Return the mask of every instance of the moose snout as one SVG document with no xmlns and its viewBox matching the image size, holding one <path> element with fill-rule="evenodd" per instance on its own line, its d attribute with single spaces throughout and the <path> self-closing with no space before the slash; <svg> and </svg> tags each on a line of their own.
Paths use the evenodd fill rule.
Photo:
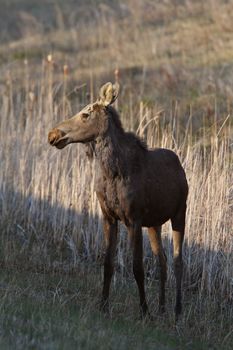
<svg viewBox="0 0 233 350">
<path fill-rule="evenodd" d="M 64 136 L 64 133 L 58 129 L 56 128 L 52 130 L 51 130 L 48 135 L 48 142 L 51 143 L 49 144 L 53 146 L 56 142 L 57 141 L 62 137 Z"/>
</svg>

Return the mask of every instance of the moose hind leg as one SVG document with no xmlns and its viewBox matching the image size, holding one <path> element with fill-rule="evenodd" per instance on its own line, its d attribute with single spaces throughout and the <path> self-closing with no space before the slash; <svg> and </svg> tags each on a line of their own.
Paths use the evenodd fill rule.
<svg viewBox="0 0 233 350">
<path fill-rule="evenodd" d="M 181 313 L 182 309 L 182 292 L 181 288 L 182 284 L 183 266 L 182 252 L 182 248 L 184 236 L 185 220 L 185 209 L 184 209 L 180 211 L 175 219 L 172 219 L 173 239 L 173 252 L 174 270 L 176 282 L 176 294 L 175 315 L 177 321 L 178 317 Z"/>
<path fill-rule="evenodd" d="M 145 295 L 144 278 L 143 257 L 143 247 L 142 230 L 140 225 L 135 224 L 130 227 L 129 230 L 130 241 L 133 251 L 133 271 L 136 282 L 138 287 L 140 299 L 140 306 L 141 316 L 143 317 L 147 315 L 148 315 L 148 308 Z"/>
<path fill-rule="evenodd" d="M 148 233 L 152 251 L 155 256 L 158 257 L 160 269 L 160 283 L 159 302 L 159 312 L 163 313 L 165 310 L 165 286 L 167 278 L 167 261 L 165 253 L 162 245 L 161 234 L 161 226 L 157 226 L 159 227 L 152 227 L 148 228 Z"/>
<path fill-rule="evenodd" d="M 104 224 L 103 222 L 104 230 L 104 234 L 106 249 L 104 264 L 104 280 L 103 287 L 101 304 L 101 308 L 104 312 L 108 312 L 109 310 L 109 293 L 111 281 L 113 275 L 114 269 L 114 260 L 116 252 L 117 240 L 117 221 L 111 222 L 109 222 L 105 217 L 104 220 Z"/>
</svg>

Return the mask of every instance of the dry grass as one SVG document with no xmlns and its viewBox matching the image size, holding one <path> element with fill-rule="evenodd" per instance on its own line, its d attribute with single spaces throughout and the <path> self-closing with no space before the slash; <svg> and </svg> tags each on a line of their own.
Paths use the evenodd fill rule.
<svg viewBox="0 0 233 350">
<path fill-rule="evenodd" d="M 93 275 L 93 264 L 102 261 L 103 253 L 101 214 L 94 190 L 95 164 L 88 162 L 83 145 L 71 145 L 60 152 L 47 145 L 47 131 L 66 115 L 70 115 L 95 96 L 95 86 L 112 76 L 115 68 L 119 66 L 122 89 L 118 104 L 124 126 L 135 131 L 146 140 L 151 147 L 159 146 L 173 149 L 179 155 L 186 170 L 190 188 L 187 217 L 184 253 L 185 265 L 184 287 L 185 295 L 185 309 L 179 330 L 186 339 L 195 337 L 208 342 L 213 349 L 214 343 L 225 348 L 230 347 L 233 335 L 231 322 L 233 315 L 233 233 L 232 229 L 233 199 L 232 145 L 233 139 L 231 66 L 232 54 L 231 2 L 212 1 L 172 5 L 169 1 L 164 2 L 138 1 L 119 6 L 119 2 L 100 4 L 88 14 L 88 7 L 84 5 L 74 10 L 73 17 L 62 4 L 56 6 L 54 26 L 46 30 L 38 14 L 21 15 L 24 25 L 24 34 L 14 42 L 15 33 L 9 33 L 0 51 L 1 64 L 0 107 L 0 199 L 1 229 L 0 258 L 3 266 L 39 271 L 80 272 L 80 268 L 88 264 Z M 117 298 L 119 293 L 123 293 L 126 306 L 130 303 L 123 291 L 131 282 L 130 254 L 128 250 L 125 228 L 121 225 L 116 265 L 117 271 L 113 286 L 113 317 L 120 314 Z M 166 329 L 166 324 L 172 324 L 172 310 L 174 281 L 172 267 L 171 228 L 167 223 L 163 230 L 164 243 L 168 257 L 169 269 L 168 292 L 168 316 L 156 326 Z M 152 282 L 158 274 L 145 233 L 144 237 L 145 257 L 150 303 L 156 313 L 156 300 L 152 299 L 152 293 L 157 294 L 157 281 L 155 288 Z M 53 47 L 53 64 L 45 59 Z M 67 63 L 69 68 L 69 75 L 63 74 L 63 67 Z M 137 300 L 131 306 L 133 310 L 137 307 Z M 93 26 L 96 33 L 93 37 Z"/>
</svg>

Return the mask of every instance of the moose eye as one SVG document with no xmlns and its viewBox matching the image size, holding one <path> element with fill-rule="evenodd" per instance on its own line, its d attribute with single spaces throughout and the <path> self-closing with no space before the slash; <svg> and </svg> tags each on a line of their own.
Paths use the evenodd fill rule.
<svg viewBox="0 0 233 350">
<path fill-rule="evenodd" d="M 81 118 L 83 121 L 89 120 L 88 119 L 90 115 L 91 114 L 86 113 L 82 113 Z"/>
</svg>

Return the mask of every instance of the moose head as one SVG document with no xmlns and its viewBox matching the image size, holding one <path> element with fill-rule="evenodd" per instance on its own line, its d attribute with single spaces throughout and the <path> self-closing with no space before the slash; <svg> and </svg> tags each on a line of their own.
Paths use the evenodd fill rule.
<svg viewBox="0 0 233 350">
<path fill-rule="evenodd" d="M 104 134 L 108 127 L 108 116 L 107 107 L 113 103 L 117 99 L 119 91 L 119 83 L 112 84 L 110 81 L 102 86 L 99 92 L 99 96 L 96 102 L 89 104 L 85 107 L 78 113 L 71 118 L 64 121 L 59 124 L 53 129 L 49 132 L 48 136 L 48 140 L 51 145 L 61 149 L 71 143 L 86 143 L 95 140 L 99 136 Z"/>
</svg>

